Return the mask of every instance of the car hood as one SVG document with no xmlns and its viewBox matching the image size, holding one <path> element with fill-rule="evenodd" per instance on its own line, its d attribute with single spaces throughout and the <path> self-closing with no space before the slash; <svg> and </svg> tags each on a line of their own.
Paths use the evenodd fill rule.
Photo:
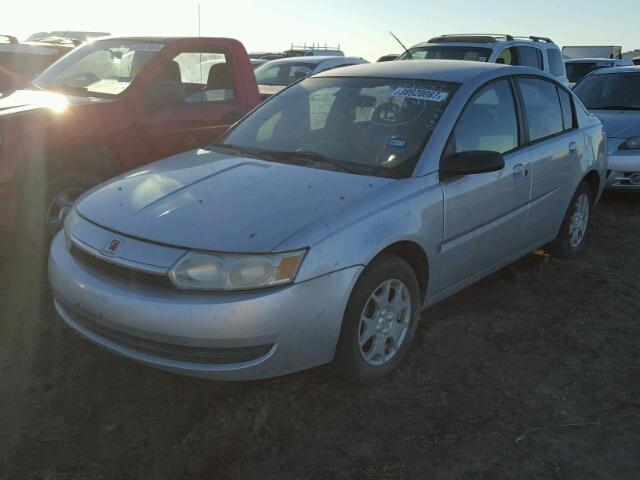
<svg viewBox="0 0 640 480">
<path fill-rule="evenodd" d="M 394 180 L 263 161 L 245 157 L 231 156 L 199 149 L 169 158 L 115 179 L 98 187 L 80 199 L 77 205 L 78 213 L 87 220 L 106 228 L 129 236 L 169 245 L 201 250 L 224 252 L 266 252 L 275 250 L 281 243 L 307 226 L 337 212 Z"/>
<path fill-rule="evenodd" d="M 609 138 L 620 138 L 625 139 L 633 136 L 640 135 L 640 111 L 636 111 L 620 110 L 612 111 L 592 110 L 592 112 L 600 118 L 603 123 L 606 133 Z"/>
<path fill-rule="evenodd" d="M 65 95 L 58 93 L 48 91 L 30 90 L 18 90 L 4 96 L 0 97 L 0 117 L 35 110 L 46 109 L 54 111 L 61 111 L 73 105 L 90 103 L 103 102 L 107 100 L 91 97 L 84 97 Z"/>
</svg>

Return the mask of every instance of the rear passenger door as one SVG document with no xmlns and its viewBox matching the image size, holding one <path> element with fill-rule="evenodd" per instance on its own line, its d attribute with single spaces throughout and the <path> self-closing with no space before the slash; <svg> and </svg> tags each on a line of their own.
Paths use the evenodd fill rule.
<svg viewBox="0 0 640 480">
<path fill-rule="evenodd" d="M 579 164 L 585 149 L 584 138 L 576 127 L 575 112 L 572 95 L 563 87 L 552 81 L 533 77 L 521 77 L 516 80 L 524 113 L 526 150 L 530 153 L 532 161 L 532 191 L 527 233 L 529 243 L 533 244 L 556 234 L 563 219 L 568 203 L 574 192 L 576 175 L 579 175 Z"/>
<path fill-rule="evenodd" d="M 521 139 L 521 128 L 515 94 L 510 79 L 502 79 L 482 87 L 471 99 L 460 116 L 443 155 L 472 151 L 495 151 L 504 154 L 505 166 L 502 171 L 446 178 L 441 178 L 444 198 L 444 236 L 441 251 L 443 268 L 441 274 L 444 289 L 456 285 L 520 252 L 526 244 L 525 230 L 531 183 L 529 154 L 520 149 Z"/>
</svg>

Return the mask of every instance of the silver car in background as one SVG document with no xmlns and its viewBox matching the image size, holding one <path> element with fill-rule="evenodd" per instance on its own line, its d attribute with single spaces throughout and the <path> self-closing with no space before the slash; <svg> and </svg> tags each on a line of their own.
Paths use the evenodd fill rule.
<svg viewBox="0 0 640 480">
<path fill-rule="evenodd" d="M 244 380 L 282 375 L 335 361 L 337 370 L 350 379 L 366 383 L 381 378 L 398 366 L 412 343 L 421 311 L 545 244 L 558 256 L 571 257 L 584 247 L 590 212 L 601 193 L 606 166 L 606 147 L 601 121 L 589 114 L 567 89 L 549 75 L 533 69 L 485 63 L 450 61 L 400 61 L 356 66 L 326 72 L 297 83 L 261 105 L 209 148 L 177 155 L 116 178 L 81 197 L 52 245 L 48 270 L 58 313 L 73 330 L 100 346 L 122 356 L 169 371 L 213 379 Z"/>
<path fill-rule="evenodd" d="M 574 92 L 591 112 L 599 117 L 603 122 L 608 138 L 609 164 L 609 171 L 607 182 L 608 188 L 620 190 L 640 190 L 640 67 L 634 66 L 602 69 L 592 73 L 586 77 L 574 88 Z"/>
</svg>

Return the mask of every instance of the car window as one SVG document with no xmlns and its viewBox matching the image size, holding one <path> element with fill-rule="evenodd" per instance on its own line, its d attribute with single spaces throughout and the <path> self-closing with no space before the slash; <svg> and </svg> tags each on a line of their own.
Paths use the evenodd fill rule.
<svg viewBox="0 0 640 480">
<path fill-rule="evenodd" d="M 478 150 L 505 153 L 518 147 L 518 122 L 513 93 L 509 80 L 503 80 L 489 85 L 481 89 L 471 100 L 462 113 L 451 137 L 447 149 L 447 153 L 459 153 Z"/>
<path fill-rule="evenodd" d="M 557 76 L 564 76 L 565 72 L 564 63 L 560 51 L 554 48 L 550 48 L 546 50 L 549 64 L 549 70 L 552 75 Z"/>
<path fill-rule="evenodd" d="M 138 40 L 122 40 L 114 39 L 97 41 L 77 48 L 54 64 L 34 81 L 35 85 L 44 89 L 68 91 L 78 94 L 113 96 L 120 94 L 126 90 L 145 67 L 164 47 L 164 43 L 145 43 Z"/>
<path fill-rule="evenodd" d="M 300 162 L 295 153 L 299 151 L 312 152 L 323 160 L 313 163 L 306 159 L 304 165 L 325 168 L 328 162 L 357 173 L 399 178 L 411 175 L 425 145 L 458 87 L 456 83 L 422 80 L 346 77 L 312 77 L 301 82 L 273 97 L 238 124 L 221 142 L 241 147 L 245 150 L 254 150 L 272 161 L 292 159 Z"/>
<path fill-rule="evenodd" d="M 398 60 L 408 60 L 439 59 L 476 61 L 487 62 L 493 51 L 490 49 L 478 47 L 439 45 L 429 45 L 431 46 L 415 47 L 410 49 L 399 57 Z"/>
<path fill-rule="evenodd" d="M 536 141 L 554 135 L 563 131 L 563 118 L 557 91 L 555 84 L 545 80 L 530 78 L 520 78 L 518 81 L 522 94 L 529 141 Z"/>
<path fill-rule="evenodd" d="M 292 62 L 276 63 L 268 63 L 256 68 L 255 73 L 258 84 L 263 85 L 286 86 L 300 79 L 311 75 L 317 67 L 317 63 L 307 62 L 294 63 Z"/>
<path fill-rule="evenodd" d="M 507 48 L 501 52 L 496 61 L 496 63 L 507 65 L 517 65 L 517 56 L 515 48 Z"/>
<path fill-rule="evenodd" d="M 234 99 L 234 84 L 232 70 L 226 55 L 223 51 L 191 51 L 178 54 L 173 60 L 173 64 L 166 68 L 174 70 L 171 80 L 179 81 L 185 89 L 185 103 L 205 103 L 230 101 Z"/>
<path fill-rule="evenodd" d="M 594 74 L 585 78 L 575 87 L 574 92 L 587 108 L 592 109 L 626 109 L 633 110 L 640 109 L 640 74 L 629 72 L 623 73 Z"/>
<path fill-rule="evenodd" d="M 543 69 L 542 56 L 542 52 L 538 48 L 532 47 L 522 46 L 517 47 L 518 57 L 518 65 L 523 66 L 539 69 Z"/>
<path fill-rule="evenodd" d="M 573 103 L 571 96 L 567 91 L 562 88 L 557 87 L 558 92 L 562 111 L 563 121 L 564 130 L 568 130 L 573 129 L 575 125 Z"/>
</svg>

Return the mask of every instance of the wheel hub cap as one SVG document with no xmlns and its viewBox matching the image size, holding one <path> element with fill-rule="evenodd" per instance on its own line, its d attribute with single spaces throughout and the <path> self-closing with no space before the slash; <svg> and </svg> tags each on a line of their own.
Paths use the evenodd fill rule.
<svg viewBox="0 0 640 480">
<path fill-rule="evenodd" d="M 383 365 L 391 360 L 405 341 L 411 318 L 411 301 L 409 291 L 406 285 L 398 280 L 388 280 L 380 285 L 371 295 L 366 303 L 361 316 L 359 327 L 359 343 L 361 355 L 368 364 L 376 366 Z"/>
</svg>

